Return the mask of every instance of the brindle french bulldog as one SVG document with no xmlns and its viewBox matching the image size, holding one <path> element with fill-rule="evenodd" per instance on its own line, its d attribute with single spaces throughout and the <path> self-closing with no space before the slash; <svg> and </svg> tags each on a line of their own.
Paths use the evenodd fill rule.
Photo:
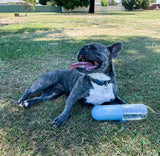
<svg viewBox="0 0 160 156">
<path fill-rule="evenodd" d="M 43 74 L 32 86 L 28 87 L 22 97 L 18 100 L 18 104 L 22 107 L 27 108 L 31 107 L 32 105 L 41 101 L 51 100 L 60 95 L 64 93 L 68 95 L 66 102 L 65 107 L 63 111 L 59 116 L 55 118 L 53 123 L 55 127 L 59 127 L 67 121 L 73 106 L 78 100 L 82 101 L 87 104 L 99 105 L 104 104 L 123 104 L 127 103 L 118 96 L 118 92 L 117 85 L 115 79 L 115 73 L 114 68 L 111 60 L 117 57 L 122 48 L 122 42 L 118 42 L 111 45 L 107 46 L 98 43 L 88 44 L 83 46 L 78 54 L 78 61 L 80 62 L 71 65 L 69 70 L 56 70 Z M 34 93 L 42 90 L 41 96 L 32 98 L 33 99 L 28 99 L 30 95 Z"/>
</svg>

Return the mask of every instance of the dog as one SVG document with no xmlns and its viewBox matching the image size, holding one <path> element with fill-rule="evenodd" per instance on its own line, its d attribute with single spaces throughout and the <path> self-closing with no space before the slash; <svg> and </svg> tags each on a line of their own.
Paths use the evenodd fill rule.
<svg viewBox="0 0 160 156">
<path fill-rule="evenodd" d="M 36 103 L 47 100 L 51 100 L 58 96 L 62 95 L 64 93 L 68 95 L 63 112 L 59 116 L 54 119 L 53 124 L 56 128 L 61 126 L 67 121 L 70 114 L 72 108 L 76 101 L 80 101 L 87 104 L 99 105 L 104 104 L 125 104 L 127 103 L 118 96 L 118 92 L 117 85 L 115 79 L 115 72 L 112 60 L 116 58 L 122 49 L 122 42 L 117 42 L 107 46 L 97 43 L 87 44 L 83 46 L 77 55 L 78 59 L 78 63 L 75 63 L 70 66 L 70 70 L 56 70 L 46 73 L 39 77 L 39 79 L 31 86 L 27 88 L 22 96 L 18 101 L 19 106 L 26 108 L 30 107 Z M 31 94 L 42 91 L 42 92 L 40 97 L 36 97 L 29 99 L 29 97 Z"/>
</svg>

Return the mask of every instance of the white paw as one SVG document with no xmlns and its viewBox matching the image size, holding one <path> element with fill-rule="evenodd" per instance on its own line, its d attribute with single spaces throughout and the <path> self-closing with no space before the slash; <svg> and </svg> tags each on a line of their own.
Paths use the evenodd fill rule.
<svg viewBox="0 0 160 156">
<path fill-rule="evenodd" d="M 22 102 L 18 104 L 20 105 L 18 106 L 23 107 L 23 103 Z"/>
<path fill-rule="evenodd" d="M 30 106 L 28 105 L 30 104 L 26 101 L 25 100 L 23 106 L 26 107 Z"/>
</svg>

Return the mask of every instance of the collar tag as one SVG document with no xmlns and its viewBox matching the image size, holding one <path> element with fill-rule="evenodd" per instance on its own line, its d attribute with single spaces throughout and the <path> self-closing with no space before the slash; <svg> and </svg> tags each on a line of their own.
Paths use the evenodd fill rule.
<svg viewBox="0 0 160 156">
<path fill-rule="evenodd" d="M 104 83 L 105 87 L 108 87 L 108 83 L 109 85 L 108 81 L 105 81 Z"/>
<path fill-rule="evenodd" d="M 96 79 L 90 78 L 91 81 L 97 84 L 102 86 L 105 85 L 105 87 L 108 87 L 109 84 L 113 82 L 111 80 L 107 81 L 103 81 Z"/>
</svg>

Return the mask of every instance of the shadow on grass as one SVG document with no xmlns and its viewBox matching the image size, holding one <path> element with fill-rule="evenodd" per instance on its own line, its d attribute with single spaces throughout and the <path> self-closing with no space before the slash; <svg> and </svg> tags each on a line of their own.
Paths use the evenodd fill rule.
<svg viewBox="0 0 160 156">
<path fill-rule="evenodd" d="M 45 52 L 48 50 L 54 51 L 51 49 L 58 44 L 58 43 L 52 40 L 46 42 L 44 41 L 39 41 L 39 38 L 48 36 L 50 34 L 54 35 L 58 35 L 62 33 L 63 33 L 63 29 L 59 29 L 57 30 L 53 30 L 48 32 L 44 31 L 35 33 L 33 38 L 33 35 L 29 33 L 26 33 L 22 35 L 21 34 L 18 36 L 10 36 L 6 38 L 0 42 L 0 49 L 1 51 L 0 56 L 1 60 L 5 60 L 3 61 L 10 60 L 14 60 L 20 58 L 24 58 L 28 56 L 29 55 L 40 55 L 42 51 Z M 63 35 L 63 37 L 59 36 L 59 39 L 64 39 L 68 37 Z M 42 30 L 40 29 L 33 29 L 32 32 L 35 31 Z M 30 29 L 23 29 L 22 32 L 24 31 L 25 32 L 29 30 Z"/>
<path fill-rule="evenodd" d="M 0 29 L 0 37 L 3 36 L 14 34 L 18 34 L 29 33 L 33 32 L 31 33 L 41 31 L 46 31 L 51 30 L 51 28 L 45 27 L 36 28 L 32 27 L 23 27 L 25 28 L 17 29 L 13 29 L 7 30 L 9 29 L 3 30 Z M 62 28 L 61 30 L 57 29 L 57 30 L 55 28 L 55 32 L 56 31 L 62 31 Z M 2 24 L 5 25 L 11 25 L 9 24 Z"/>
<path fill-rule="evenodd" d="M 117 148 L 119 149 L 120 153 L 130 154 L 134 155 L 147 152 L 145 147 L 150 146 L 154 149 L 158 146 L 158 137 L 159 135 L 157 129 L 159 128 L 157 115 L 149 114 L 147 120 L 133 122 L 129 122 L 120 124 L 94 121 L 90 116 L 92 107 L 82 105 L 78 103 L 74 107 L 69 121 L 59 129 L 52 128 L 52 120 L 62 112 L 66 98 L 65 95 L 50 102 L 44 102 L 34 106 L 30 109 L 26 110 L 21 109 L 16 106 L 12 105 L 11 98 L 6 96 L 5 101 L 0 101 L 3 103 L 9 101 L 4 108 L 0 109 L 0 119 L 1 117 L 0 125 L 2 132 L 1 138 L 5 144 L 9 144 L 12 150 L 11 152 L 16 152 L 16 148 L 22 154 L 29 155 L 30 153 L 34 155 L 40 154 L 43 155 L 52 154 L 56 155 L 75 154 L 95 154 L 98 152 L 108 151 L 116 152 Z M 155 110 L 159 110 L 158 98 L 160 97 L 159 92 L 160 88 L 159 83 L 160 83 L 159 76 L 160 72 L 159 70 L 160 54 L 156 52 L 154 46 L 159 45 L 160 41 L 152 38 L 135 36 L 136 37 L 120 38 L 124 45 L 124 48 L 119 57 L 115 63 L 115 68 L 117 72 L 117 80 L 121 97 L 131 103 L 145 103 Z M 56 47 L 34 54 L 38 56 L 52 50 L 53 58 L 57 56 L 64 58 L 64 61 L 70 58 L 72 52 L 75 57 L 76 55 L 76 50 L 80 49 L 84 44 L 96 42 L 106 45 L 113 43 L 113 41 L 109 41 L 106 36 L 93 36 L 85 40 L 75 40 L 66 36 L 66 39 L 60 39 L 56 41 L 57 45 Z M 149 143 L 144 144 L 140 141 L 135 142 L 139 146 L 138 150 L 133 149 L 127 149 L 128 143 L 121 141 L 124 140 L 130 141 L 139 136 L 145 138 Z M 32 43 L 37 46 L 42 45 L 48 45 L 44 48 L 47 48 L 51 41 L 36 41 L 32 38 Z M 18 94 L 23 94 L 22 90 L 17 90 Z M 26 55 L 22 54 L 19 58 L 23 58 Z M 123 151 L 122 146 L 126 148 L 126 151 Z M 103 149 L 104 144 L 107 149 Z M 5 89 L 5 85 L 1 89 Z M 130 140 L 126 139 L 130 136 Z M 16 95 L 13 92 L 13 97 Z M 27 55 L 33 55 L 33 53 Z"/>
</svg>

